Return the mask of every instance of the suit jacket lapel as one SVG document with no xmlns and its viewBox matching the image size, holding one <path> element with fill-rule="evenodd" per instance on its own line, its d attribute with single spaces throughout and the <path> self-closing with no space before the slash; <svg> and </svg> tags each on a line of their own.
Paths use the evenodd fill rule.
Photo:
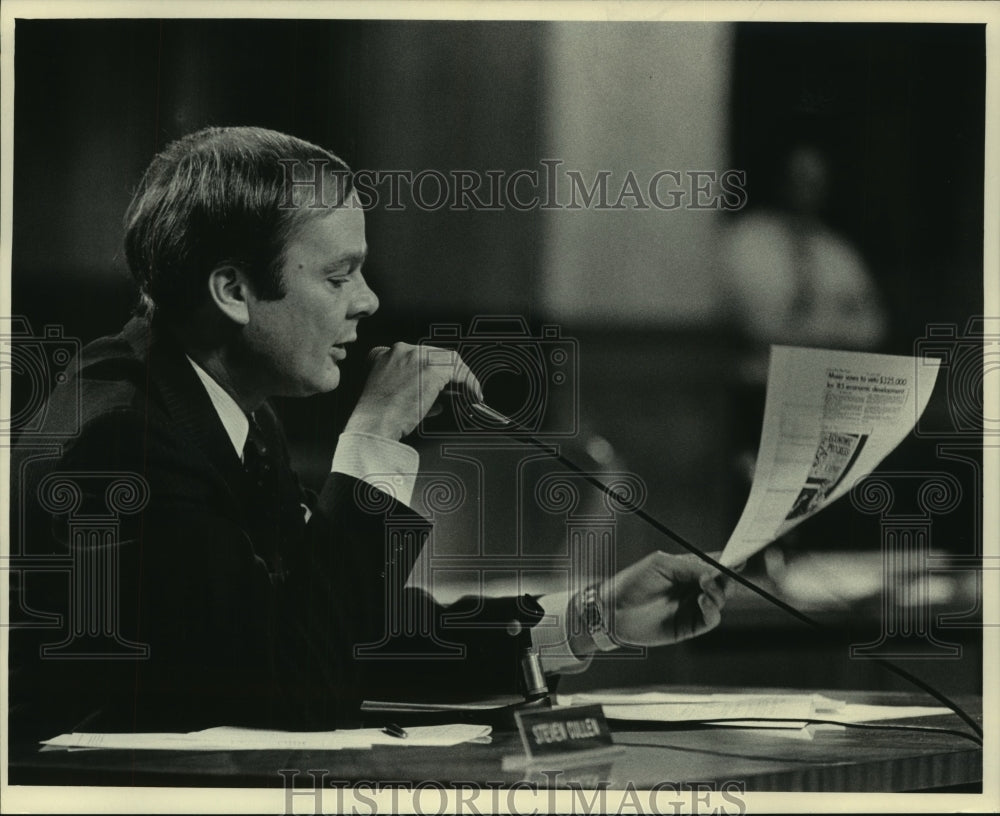
<svg viewBox="0 0 1000 816">
<path fill-rule="evenodd" d="M 240 460 L 204 387 L 181 349 L 167 332 L 151 325 L 147 319 L 135 318 L 127 324 L 123 333 L 139 358 L 147 361 L 147 375 L 150 387 L 147 393 L 156 395 L 178 430 L 190 439 L 194 446 L 201 451 L 226 483 L 235 499 L 239 494 L 245 477 Z"/>
</svg>

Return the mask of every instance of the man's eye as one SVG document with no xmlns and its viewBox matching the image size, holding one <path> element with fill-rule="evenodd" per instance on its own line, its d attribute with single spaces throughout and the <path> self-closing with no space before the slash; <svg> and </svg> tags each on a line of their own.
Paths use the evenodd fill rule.
<svg viewBox="0 0 1000 816">
<path fill-rule="evenodd" d="M 328 278 L 328 282 L 333 288 L 337 289 L 341 288 L 348 282 L 346 278 Z"/>
</svg>

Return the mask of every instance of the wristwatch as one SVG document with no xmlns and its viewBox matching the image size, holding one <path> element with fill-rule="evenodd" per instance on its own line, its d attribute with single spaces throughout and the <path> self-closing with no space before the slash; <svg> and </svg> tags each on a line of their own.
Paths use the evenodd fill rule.
<svg viewBox="0 0 1000 816">
<path fill-rule="evenodd" d="M 589 586 L 579 594 L 579 610 L 581 619 L 598 650 L 603 651 L 610 651 L 618 647 L 611 638 L 604 612 L 604 607 L 599 594 L 597 584 Z"/>
</svg>

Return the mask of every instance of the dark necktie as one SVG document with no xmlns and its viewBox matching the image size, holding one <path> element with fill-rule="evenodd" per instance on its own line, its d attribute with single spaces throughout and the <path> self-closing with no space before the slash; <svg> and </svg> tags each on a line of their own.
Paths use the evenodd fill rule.
<svg viewBox="0 0 1000 816">
<path fill-rule="evenodd" d="M 273 493 L 276 473 L 270 448 L 263 432 L 255 418 L 251 415 L 249 419 L 249 429 L 243 453 L 243 467 L 249 478 L 252 489 L 266 495 L 270 491 L 275 500 Z"/>
<path fill-rule="evenodd" d="M 282 534 L 282 499 L 279 482 L 276 452 L 256 420 L 251 414 L 248 434 L 243 453 L 243 466 L 248 482 L 247 496 L 249 513 L 254 520 L 253 543 L 258 555 L 265 559 L 273 571 L 281 571 L 280 555 Z"/>
</svg>

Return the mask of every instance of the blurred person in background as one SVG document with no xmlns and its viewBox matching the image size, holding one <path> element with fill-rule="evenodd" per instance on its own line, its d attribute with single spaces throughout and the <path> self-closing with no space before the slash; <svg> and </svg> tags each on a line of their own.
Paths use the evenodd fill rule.
<svg viewBox="0 0 1000 816">
<path fill-rule="evenodd" d="M 828 226 L 826 213 L 831 184 L 829 160 L 819 147 L 803 143 L 792 148 L 785 161 L 779 206 L 746 212 L 735 219 L 724 235 L 721 263 L 723 274 L 725 303 L 734 322 L 753 349 L 746 373 L 749 379 L 761 377 L 756 368 L 772 343 L 791 345 L 865 350 L 875 348 L 886 334 L 886 318 L 878 292 L 863 258 L 847 239 Z"/>
</svg>

